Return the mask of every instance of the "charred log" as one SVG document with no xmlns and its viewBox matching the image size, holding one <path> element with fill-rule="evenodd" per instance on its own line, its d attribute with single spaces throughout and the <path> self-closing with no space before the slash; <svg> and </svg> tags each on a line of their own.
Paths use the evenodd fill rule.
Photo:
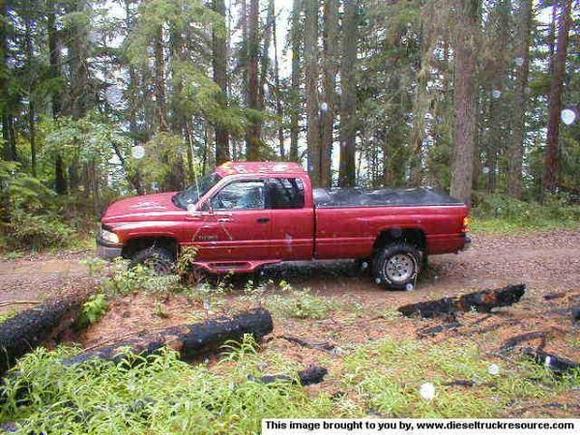
<svg viewBox="0 0 580 435">
<path fill-rule="evenodd" d="M 554 292 L 556 293 L 551 293 L 544 295 L 544 299 L 548 301 L 551 300 L 559 299 L 565 297 L 567 294 L 567 292 Z"/>
<path fill-rule="evenodd" d="M 445 331 L 450 330 L 456 329 L 463 325 L 455 320 L 454 322 L 444 323 L 440 325 L 434 326 L 435 327 L 422 328 L 417 331 L 417 334 L 420 338 L 433 337 L 438 334 Z"/>
<path fill-rule="evenodd" d="M 533 331 L 535 332 L 526 333 L 516 336 L 510 338 L 504 342 L 500 349 L 500 353 L 505 353 L 510 351 L 514 349 L 518 345 L 524 342 L 539 339 L 541 340 L 540 347 L 541 349 L 545 346 L 547 335 L 545 331 Z"/>
<path fill-rule="evenodd" d="M 566 358 L 558 356 L 540 349 L 525 348 L 523 352 L 528 356 L 538 363 L 558 374 L 563 374 L 571 370 L 579 368 L 580 364 Z"/>
<path fill-rule="evenodd" d="M 573 322 L 577 322 L 580 321 L 580 306 L 578 307 L 573 307 L 571 311 L 572 311 L 572 318 Z"/>
<path fill-rule="evenodd" d="M 259 339 L 273 331 L 273 323 L 271 315 L 267 310 L 261 308 L 242 313 L 234 317 L 211 320 L 201 323 L 170 327 L 153 333 L 94 349 L 63 361 L 63 365 L 73 365 L 96 359 L 118 362 L 124 359 L 130 352 L 144 357 L 153 354 L 165 347 L 171 348 L 180 354 L 180 358 L 186 361 L 191 361 L 216 350 L 227 341 L 241 341 L 245 334 L 250 334 Z"/>
<path fill-rule="evenodd" d="M 38 346 L 52 342 L 59 342 L 78 318 L 85 300 L 86 296 L 76 296 L 58 300 L 50 300 L 37 307 L 28 309 L 7 320 L 0 325 L 0 377 L 12 367 L 18 359 Z"/>
<path fill-rule="evenodd" d="M 280 336 L 280 338 L 284 339 L 292 343 L 294 343 L 307 348 L 324 351 L 332 353 L 336 348 L 334 345 L 326 342 L 318 343 L 312 343 L 304 340 L 297 337 L 289 336 Z"/>
<path fill-rule="evenodd" d="M 256 378 L 252 376 L 248 376 L 249 380 L 266 384 L 279 381 L 286 382 L 297 383 L 303 386 L 317 384 L 323 381 L 325 375 L 329 373 L 326 368 L 318 366 L 309 366 L 308 368 L 299 372 L 297 378 L 283 374 L 271 375 L 267 375 L 260 378 Z"/>
<path fill-rule="evenodd" d="M 526 291 L 526 285 L 520 284 L 493 290 L 485 290 L 456 297 L 448 297 L 432 301 L 421 302 L 414 304 L 406 305 L 398 308 L 399 312 L 408 317 L 418 315 L 424 318 L 430 318 L 443 315 L 448 316 L 460 312 L 474 311 L 489 313 L 495 308 L 509 306 L 519 301 Z"/>
</svg>

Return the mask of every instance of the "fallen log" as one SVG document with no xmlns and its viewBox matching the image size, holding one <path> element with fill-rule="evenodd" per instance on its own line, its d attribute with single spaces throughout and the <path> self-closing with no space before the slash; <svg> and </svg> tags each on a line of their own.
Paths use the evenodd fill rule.
<svg viewBox="0 0 580 435">
<path fill-rule="evenodd" d="M 323 367 L 313 365 L 304 370 L 298 372 L 298 377 L 297 379 L 285 374 L 271 375 L 266 375 L 256 379 L 254 376 L 248 376 L 249 380 L 266 384 L 279 381 L 297 383 L 303 386 L 317 384 L 323 381 L 326 374 L 328 374 L 328 370 Z"/>
<path fill-rule="evenodd" d="M 519 284 L 493 290 L 485 290 L 454 297 L 448 297 L 437 300 L 421 302 L 407 305 L 398 308 L 399 312 L 408 317 L 418 315 L 424 318 L 430 318 L 442 315 L 448 316 L 460 312 L 474 311 L 489 313 L 495 308 L 509 306 L 519 301 L 524 294 L 526 290 L 525 284 Z"/>
<path fill-rule="evenodd" d="M 245 334 L 252 334 L 257 340 L 273 331 L 273 323 L 271 315 L 268 311 L 261 308 L 238 314 L 236 317 L 215 319 L 200 323 L 169 327 L 154 333 L 145 335 L 94 349 L 63 361 L 63 364 L 68 366 L 82 363 L 89 360 L 97 359 L 118 362 L 122 360 L 130 353 L 142 356 L 147 356 L 157 352 L 165 346 L 178 352 L 183 360 L 190 361 L 216 350 L 228 341 L 241 341 Z"/>
<path fill-rule="evenodd" d="M 79 295 L 57 300 L 49 300 L 36 307 L 25 310 L 8 319 L 0 325 L 0 377 L 15 364 L 18 359 L 38 346 L 52 342 L 58 342 L 62 339 L 64 334 L 76 321 L 82 310 L 83 304 L 86 299 L 86 295 Z"/>
<path fill-rule="evenodd" d="M 332 351 L 336 349 L 334 345 L 326 342 L 318 343 L 312 343 L 304 340 L 297 337 L 283 335 L 279 337 L 293 343 L 294 343 L 307 348 L 324 351 L 332 353 Z"/>
<path fill-rule="evenodd" d="M 422 328 L 417 330 L 417 334 L 420 338 L 433 337 L 438 334 L 444 331 L 449 330 L 456 329 L 463 325 L 459 322 L 456 321 L 452 322 L 445 323 L 432 327 Z"/>
<path fill-rule="evenodd" d="M 534 331 L 532 332 L 526 333 L 512 337 L 505 341 L 502 345 L 500 349 L 500 353 L 505 353 L 510 351 L 514 349 L 518 345 L 524 342 L 532 340 L 540 339 L 541 341 L 539 348 L 543 348 L 546 343 L 547 335 L 546 331 Z"/>
<path fill-rule="evenodd" d="M 522 353 L 531 358 L 536 362 L 551 370 L 557 374 L 563 374 L 568 371 L 579 368 L 580 364 L 577 363 L 571 360 L 545 351 L 541 349 L 525 348 Z"/>
</svg>

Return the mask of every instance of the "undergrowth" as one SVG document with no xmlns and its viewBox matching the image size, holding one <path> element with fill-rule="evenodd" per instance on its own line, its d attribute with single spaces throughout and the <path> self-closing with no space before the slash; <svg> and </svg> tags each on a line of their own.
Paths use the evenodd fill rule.
<svg viewBox="0 0 580 435">
<path fill-rule="evenodd" d="M 559 392 L 580 386 L 580 370 L 558 380 L 542 367 L 526 361 L 502 364 L 498 374 L 490 374 L 488 361 L 475 347 L 453 343 L 434 345 L 408 340 L 402 341 L 387 339 L 352 349 L 341 364 L 335 365 L 323 385 L 333 384 L 343 392 L 338 396 L 320 390 L 316 393 L 283 380 L 267 385 L 254 380 L 265 374 L 284 373 L 295 376 L 300 365 L 267 347 L 259 352 L 253 340 L 247 336 L 241 345 L 228 345 L 220 362 L 211 366 L 205 364 L 189 365 L 179 360 L 176 353 L 168 350 L 147 358 L 133 356 L 121 363 L 94 361 L 77 366 L 65 367 L 58 362 L 77 353 L 79 349 L 63 347 L 51 352 L 41 348 L 23 358 L 13 372 L 19 375 L 10 377 L 0 391 L 5 402 L 0 411 L 0 422 L 17 424 L 27 433 L 257 433 L 262 418 L 359 417 L 376 414 L 386 417 L 501 417 L 510 409 L 536 398 L 548 398 Z M 425 400 L 419 393 L 421 384 L 431 382 L 435 388 L 433 400 Z M 467 380 L 475 383 L 474 387 L 446 386 L 452 380 Z"/>
<path fill-rule="evenodd" d="M 564 198 L 555 196 L 546 198 L 543 204 L 535 202 L 525 202 L 503 195 L 496 194 L 480 197 L 472 213 L 473 218 L 471 224 L 472 231 L 483 232 L 502 233 L 569 228 L 574 229 L 580 227 L 580 204 L 571 204 Z"/>
<path fill-rule="evenodd" d="M 397 341 L 388 339 L 360 348 L 345 358 L 343 382 L 345 388 L 356 392 L 370 409 L 383 416 L 391 417 L 444 418 L 472 418 L 501 417 L 513 405 L 532 399 L 540 399 L 580 385 L 580 370 L 559 379 L 537 364 L 524 360 L 511 364 L 501 365 L 497 375 L 490 371 L 491 362 L 481 355 L 475 344 L 453 343 L 441 345 L 430 345 L 411 340 Z M 420 389 L 424 383 L 432 383 L 436 393 L 432 401 L 421 398 Z M 474 384 L 470 386 L 452 385 L 452 381 L 466 381 Z"/>
</svg>

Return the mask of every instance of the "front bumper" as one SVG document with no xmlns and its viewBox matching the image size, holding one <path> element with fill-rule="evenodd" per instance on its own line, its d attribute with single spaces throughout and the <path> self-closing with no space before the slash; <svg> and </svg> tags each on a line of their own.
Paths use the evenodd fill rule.
<svg viewBox="0 0 580 435">
<path fill-rule="evenodd" d="M 96 242 L 97 246 L 97 256 L 107 260 L 111 260 L 117 257 L 122 257 L 122 246 L 108 244 L 101 239 L 97 238 Z"/>
</svg>

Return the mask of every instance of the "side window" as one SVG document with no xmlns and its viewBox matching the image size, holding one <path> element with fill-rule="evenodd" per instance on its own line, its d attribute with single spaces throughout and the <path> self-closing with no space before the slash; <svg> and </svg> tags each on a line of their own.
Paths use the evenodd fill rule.
<svg viewBox="0 0 580 435">
<path fill-rule="evenodd" d="M 263 181 L 238 181 L 227 185 L 222 189 L 212 198 L 211 202 L 213 210 L 240 210 L 261 209 L 265 209 L 265 190 Z"/>
<path fill-rule="evenodd" d="M 296 209 L 304 207 L 304 185 L 302 180 L 298 178 L 274 178 L 269 180 L 268 184 L 270 204 L 270 208 L 275 209 Z"/>
</svg>

